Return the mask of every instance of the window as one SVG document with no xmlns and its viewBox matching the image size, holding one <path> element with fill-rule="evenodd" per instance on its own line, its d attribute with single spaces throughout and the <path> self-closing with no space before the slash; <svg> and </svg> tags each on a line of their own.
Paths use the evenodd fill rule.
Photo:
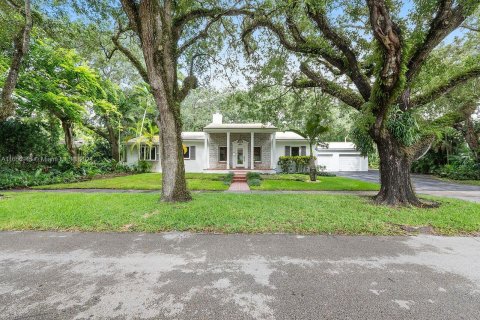
<svg viewBox="0 0 480 320">
<path fill-rule="evenodd" d="M 293 147 L 289 146 L 285 146 L 285 156 L 306 156 L 306 146 L 299 146 Z"/>
<path fill-rule="evenodd" d="M 159 160 L 158 159 L 157 154 L 157 147 L 155 146 L 150 147 L 150 146 L 143 145 L 140 149 L 140 160 L 155 161 Z"/>
<path fill-rule="evenodd" d="M 291 156 L 299 156 L 300 154 L 300 147 L 291 147 Z"/>
<path fill-rule="evenodd" d="M 186 160 L 190 159 L 190 147 L 185 147 L 184 152 L 184 159 L 186 159 Z"/>
<path fill-rule="evenodd" d="M 256 162 L 260 162 L 262 161 L 261 156 L 261 147 L 254 147 L 254 161 Z"/>
<path fill-rule="evenodd" d="M 219 161 L 222 162 L 226 162 L 227 160 L 227 147 L 219 147 Z"/>
</svg>

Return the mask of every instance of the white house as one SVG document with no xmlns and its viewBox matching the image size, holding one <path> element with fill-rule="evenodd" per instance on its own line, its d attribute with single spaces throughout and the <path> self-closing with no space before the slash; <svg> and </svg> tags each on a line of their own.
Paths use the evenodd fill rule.
<svg viewBox="0 0 480 320">
<path fill-rule="evenodd" d="M 285 156 L 310 155 L 308 143 L 304 138 L 293 132 L 279 132 L 277 128 L 270 124 L 252 123 L 243 124 L 233 123 L 223 123 L 221 113 L 213 114 L 213 121 L 204 128 L 203 132 L 182 132 L 182 138 L 186 151 L 184 156 L 186 172 L 215 172 L 242 169 L 276 173 L 279 156 Z M 368 171 L 368 158 L 361 156 L 352 143 L 346 142 L 330 142 L 328 148 L 316 148 L 317 165 L 325 166 L 327 171 Z M 158 138 L 157 136 L 152 147 L 139 143 L 135 138 L 127 142 L 126 160 L 127 164 L 135 164 L 140 160 L 152 161 L 152 171 L 161 172 Z"/>
</svg>

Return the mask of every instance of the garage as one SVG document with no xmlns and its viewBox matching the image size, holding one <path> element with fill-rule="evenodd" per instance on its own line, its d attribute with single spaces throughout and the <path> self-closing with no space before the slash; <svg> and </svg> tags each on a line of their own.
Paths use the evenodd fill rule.
<svg viewBox="0 0 480 320">
<path fill-rule="evenodd" d="M 325 167 L 325 170 L 329 172 L 346 171 L 368 171 L 368 158 L 362 156 L 360 152 L 356 150 L 355 146 L 351 143 L 347 142 L 334 142 L 329 144 L 327 148 L 316 148 L 317 165 Z"/>
<path fill-rule="evenodd" d="M 361 158 L 359 155 L 353 154 L 340 154 L 339 157 L 339 171 L 359 171 L 361 167 Z"/>
</svg>

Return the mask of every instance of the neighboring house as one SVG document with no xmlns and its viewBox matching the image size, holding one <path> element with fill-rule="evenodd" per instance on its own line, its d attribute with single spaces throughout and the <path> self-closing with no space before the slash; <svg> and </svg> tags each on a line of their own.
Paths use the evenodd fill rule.
<svg viewBox="0 0 480 320">
<path fill-rule="evenodd" d="M 203 132 L 182 132 L 182 138 L 186 151 L 184 155 L 186 172 L 226 171 L 236 169 L 255 170 L 265 172 L 277 172 L 277 163 L 280 156 L 306 156 L 310 155 L 308 144 L 306 140 L 294 132 L 279 132 L 277 128 L 270 124 L 251 123 L 247 124 L 223 123 L 221 114 L 213 114 L 213 121 L 204 128 Z M 368 159 L 361 156 L 352 143 L 344 142 L 329 142 L 329 147 L 325 149 L 317 148 L 315 156 L 317 157 L 317 165 L 325 166 L 327 171 L 368 171 Z M 127 144 L 126 163 L 135 164 L 140 160 L 152 161 L 152 171 L 161 172 L 158 137 L 156 137 L 151 147 L 146 144 L 139 144 L 137 139 L 130 140 Z"/>
</svg>

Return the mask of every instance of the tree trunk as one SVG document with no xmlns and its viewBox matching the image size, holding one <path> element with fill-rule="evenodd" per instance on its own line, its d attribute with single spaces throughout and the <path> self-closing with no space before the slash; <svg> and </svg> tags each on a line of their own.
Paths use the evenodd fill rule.
<svg viewBox="0 0 480 320">
<path fill-rule="evenodd" d="M 162 189 L 161 200 L 167 202 L 181 202 L 188 201 L 192 199 L 187 187 L 185 175 L 185 171 L 183 153 L 183 144 L 181 136 L 181 130 L 182 130 L 179 112 L 172 112 L 172 108 L 167 108 L 163 97 L 154 92 L 154 96 L 158 105 L 162 110 L 157 121 L 160 131 L 159 136 L 161 155 L 160 153 L 162 172 Z"/>
<path fill-rule="evenodd" d="M 314 157 L 313 152 L 313 148 L 311 143 L 310 145 L 310 154 L 309 165 L 309 169 L 310 181 L 314 182 L 315 180 L 316 182 L 317 175 L 316 166 Z"/>
<path fill-rule="evenodd" d="M 30 0 L 25 0 L 25 10 L 24 14 L 25 18 L 25 24 L 14 40 L 14 52 L 9 71 L 3 87 L 0 102 L 0 121 L 4 121 L 9 117 L 14 115 L 15 111 L 14 103 L 12 97 L 13 92 L 16 86 L 22 61 L 28 50 L 32 25 L 32 21 L 30 4 Z"/>
<path fill-rule="evenodd" d="M 115 128 L 112 127 L 108 121 L 107 122 L 108 139 L 111 149 L 111 153 L 112 159 L 118 162 L 120 161 L 120 148 L 118 140 L 118 136 L 117 136 Z"/>
<path fill-rule="evenodd" d="M 79 160 L 76 148 L 74 144 L 73 130 L 73 126 L 71 122 L 67 120 L 61 120 L 62 127 L 64 132 L 65 142 L 66 147 L 68 152 L 71 157 L 71 158 L 74 163 L 78 163 Z"/>
<path fill-rule="evenodd" d="M 480 139 L 479 134 L 475 130 L 474 124 L 471 118 L 471 116 L 470 116 L 466 119 L 465 124 L 464 137 L 468 145 L 474 156 L 477 163 L 480 163 Z"/>
<path fill-rule="evenodd" d="M 389 134 L 384 132 L 381 137 L 376 139 L 380 160 L 380 175 L 381 189 L 374 199 L 376 204 L 380 204 L 394 206 L 415 206 L 419 207 L 430 206 L 421 202 L 416 195 L 411 179 L 410 171 L 413 160 L 422 155 L 425 149 L 430 146 L 432 142 L 422 143 L 417 152 L 415 147 L 407 148 L 400 146 Z"/>
<path fill-rule="evenodd" d="M 187 189 L 185 174 L 181 133 L 182 127 L 180 117 L 180 102 L 188 93 L 190 86 L 184 87 L 185 91 L 179 90 L 177 75 L 178 51 L 178 43 L 181 32 L 174 25 L 174 6 L 171 1 L 165 1 L 163 5 L 158 1 L 145 1 L 121 0 L 122 6 L 129 19 L 131 25 L 140 38 L 141 46 L 145 63 L 145 67 L 124 48 L 120 48 L 128 57 L 145 81 L 150 85 L 150 89 L 154 97 L 159 114 L 157 121 L 160 131 L 159 136 L 160 140 L 162 175 L 162 201 L 171 202 L 181 202 L 191 200 L 191 196 Z"/>
</svg>

